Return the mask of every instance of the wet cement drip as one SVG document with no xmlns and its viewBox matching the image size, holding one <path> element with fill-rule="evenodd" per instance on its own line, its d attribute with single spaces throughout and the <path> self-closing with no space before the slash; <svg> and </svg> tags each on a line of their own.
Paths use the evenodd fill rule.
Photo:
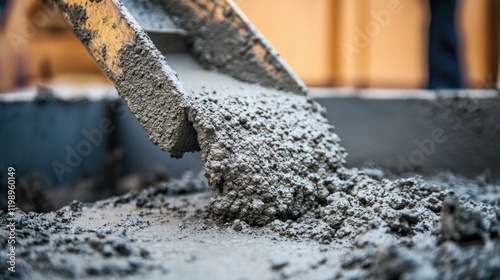
<svg viewBox="0 0 500 280">
<path fill-rule="evenodd" d="M 223 86 L 202 86 L 190 83 L 187 75 L 180 74 L 180 79 L 190 92 L 193 100 L 187 114 L 197 132 L 205 163 L 205 174 L 214 193 L 211 203 L 211 211 L 219 221 L 231 221 L 234 229 L 239 230 L 255 225 L 266 225 L 288 238 L 309 238 L 322 242 L 352 241 L 357 253 L 345 263 L 345 267 L 356 271 L 368 269 L 374 275 L 384 278 L 405 276 L 432 279 L 445 275 L 494 275 L 499 257 L 498 238 L 500 211 L 498 206 L 458 198 L 451 190 L 427 183 L 418 177 L 398 180 L 375 179 L 357 170 L 344 168 L 346 153 L 340 144 L 340 140 L 325 118 L 323 109 L 310 98 L 292 95 L 246 84 L 227 83 Z M 457 269 L 436 259 L 430 264 L 428 260 L 430 252 L 441 254 L 443 258 L 464 264 L 476 257 L 485 261 L 484 264 L 468 269 Z M 438 246 L 441 242 L 458 244 L 459 248 L 453 254 Z M 218 77 L 212 72 L 203 81 Z M 423 241 L 413 250 L 415 240 Z M 467 246 L 472 246 L 474 250 L 464 251 Z"/>
<path fill-rule="evenodd" d="M 344 168 L 346 153 L 340 145 L 340 140 L 324 117 L 322 108 L 311 99 L 241 83 L 214 72 L 183 70 L 189 64 L 179 60 L 184 67 L 176 67 L 175 58 L 169 59 L 190 96 L 184 108 L 197 133 L 205 164 L 205 174 L 215 194 L 210 199 L 206 195 L 197 200 L 168 197 L 172 194 L 205 189 L 205 184 L 196 177 L 192 183 L 186 180 L 91 204 L 74 203 L 58 211 L 46 214 L 16 212 L 16 225 L 19 240 L 20 276 L 29 278 L 34 275 L 49 279 L 79 277 L 157 274 L 156 279 L 164 279 L 163 274 L 176 273 L 179 266 L 172 266 L 170 273 L 163 259 L 170 258 L 173 263 L 181 257 L 195 263 L 196 257 L 187 252 L 165 255 L 164 246 L 180 251 L 174 245 L 185 237 L 193 250 L 216 235 L 211 248 L 216 248 L 235 258 L 243 254 L 234 250 L 252 240 L 253 236 L 229 246 L 223 241 L 260 233 L 267 247 L 251 258 L 258 259 L 275 243 L 277 232 L 283 237 L 270 269 L 274 278 L 303 278 L 313 275 L 319 278 L 439 279 L 476 278 L 493 279 L 500 274 L 500 206 L 492 201 L 479 201 L 454 195 L 453 186 L 431 185 L 418 178 L 395 180 L 375 179 L 358 170 Z M 303 256 L 288 248 L 293 240 L 296 245 L 314 255 L 321 251 L 330 253 L 329 259 L 322 259 L 302 269 Z M 240 258 L 232 272 L 224 276 L 231 279 L 252 262 Z M 312 252 L 313 245 L 304 241 L 310 239 L 330 245 Z M 206 266 L 218 271 L 227 270 L 220 263 L 207 261 Z M 0 232 L 0 241 L 5 245 L 9 232 L 3 227 Z M 7 247 L 3 246 L 0 259 L 5 264 Z M 6 213 L 0 213 L 0 224 L 6 224 Z M 209 199 L 210 212 L 204 206 Z M 196 252 L 202 256 L 210 250 Z M 151 217 L 151 208 L 158 212 Z M 317 268 L 324 265 L 324 269 L 318 272 Z"/>
<path fill-rule="evenodd" d="M 453 196 L 451 192 L 417 178 L 404 179 L 392 181 L 384 179 L 376 180 L 357 170 L 344 168 L 346 153 L 340 145 L 340 140 L 323 116 L 322 108 L 310 99 L 254 87 L 248 89 L 235 87 L 217 88 L 205 88 L 192 94 L 195 104 L 189 112 L 189 117 L 198 133 L 198 139 L 202 148 L 206 177 L 214 192 L 210 207 L 214 215 L 223 221 L 239 220 L 252 225 L 264 225 L 272 222 L 272 228 L 288 236 L 308 236 L 319 241 L 328 242 L 334 239 L 352 238 L 371 230 L 381 229 L 398 236 L 412 236 L 418 233 L 432 234 L 440 220 L 440 215 L 445 201 Z M 492 224 L 499 216 L 499 209 L 491 206 L 474 209 L 487 227 L 476 227 L 477 232 L 489 232 Z"/>
<path fill-rule="evenodd" d="M 337 170 L 342 168 L 347 154 L 339 144 L 340 140 L 326 120 L 323 109 L 310 98 L 274 90 L 241 82 L 222 74 L 205 70 L 186 54 L 167 55 L 167 60 L 177 72 L 182 85 L 190 95 L 191 101 L 187 107 L 188 117 L 196 130 L 205 165 L 205 174 L 215 193 L 211 206 L 214 214 L 223 220 L 239 219 L 254 225 L 268 224 L 278 218 L 282 220 L 295 219 L 325 201 L 328 191 L 323 183 L 330 174 L 336 174 Z"/>
<path fill-rule="evenodd" d="M 446 200 L 452 196 L 450 192 L 417 178 L 392 181 L 384 179 L 376 180 L 357 170 L 344 168 L 346 153 L 340 144 L 340 140 L 324 116 L 324 109 L 309 97 L 299 96 L 244 83 L 212 71 L 204 70 L 187 55 L 167 55 L 167 60 L 177 72 L 180 80 L 192 99 L 188 112 L 189 118 L 197 132 L 205 163 L 205 175 L 214 192 L 211 204 L 212 213 L 222 221 L 239 221 L 252 225 L 264 225 L 272 223 L 272 228 L 288 236 L 308 236 L 320 241 L 328 242 L 336 238 L 353 238 L 372 229 L 385 228 L 391 233 L 403 236 L 413 235 L 417 232 L 431 234 L 440 220 L 440 212 Z M 498 219 L 498 209 L 485 207 L 482 211 L 485 218 Z"/>
<path fill-rule="evenodd" d="M 339 138 L 333 133 L 333 129 L 322 115 L 323 111 L 321 107 L 310 99 L 256 87 L 248 89 L 228 87 L 215 89 L 206 88 L 201 92 L 192 95 L 199 107 L 189 111 L 190 119 L 198 133 L 198 139 L 201 144 L 207 179 L 216 194 L 211 204 L 214 214 L 225 220 L 241 219 L 253 225 L 263 225 L 275 220 L 296 219 L 310 209 L 318 207 L 320 203 L 324 203 L 329 192 L 326 187 L 330 175 L 335 174 L 345 161 L 345 151 L 339 145 Z"/>
</svg>

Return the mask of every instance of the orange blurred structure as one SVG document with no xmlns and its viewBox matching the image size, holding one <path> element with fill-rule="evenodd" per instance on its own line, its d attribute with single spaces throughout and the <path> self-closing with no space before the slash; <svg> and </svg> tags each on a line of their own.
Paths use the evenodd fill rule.
<svg viewBox="0 0 500 280">
<path fill-rule="evenodd" d="M 312 0 L 236 0 L 236 2 L 304 81 L 311 86 L 418 88 L 425 86 L 426 80 L 427 31 L 429 18 L 428 0 Z M 462 36 L 463 65 L 468 87 L 493 87 L 498 67 L 500 3 L 496 0 L 461 0 L 457 26 Z"/>
<path fill-rule="evenodd" d="M 0 91 L 11 91 L 18 88 L 52 80 L 62 76 L 71 76 L 75 78 L 89 75 L 96 79 L 101 81 L 105 79 L 97 65 L 80 42 L 73 33 L 64 23 L 61 16 L 54 9 L 42 4 L 42 0 L 10 1 L 6 23 L 0 35 L 0 64 L 2 70 L 0 74 Z"/>
<path fill-rule="evenodd" d="M 305 83 L 311 86 L 421 88 L 426 84 L 426 64 L 428 16 L 428 2 L 423 0 L 248 0 L 234 0 Z M 69 29 L 65 27 L 59 16 L 53 11 L 41 5 L 42 0 L 11 1 L 9 15 L 0 35 L 0 67 L 0 91 L 10 91 L 17 87 L 35 84 L 69 74 L 103 76 L 93 60 Z M 491 87 L 496 83 L 499 47 L 499 4 L 497 0 L 462 0 L 458 24 L 462 37 L 463 66 L 468 87 Z"/>
</svg>

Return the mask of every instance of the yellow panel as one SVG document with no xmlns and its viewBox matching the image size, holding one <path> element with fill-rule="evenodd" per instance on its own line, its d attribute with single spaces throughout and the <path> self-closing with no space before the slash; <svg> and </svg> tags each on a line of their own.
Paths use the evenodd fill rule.
<svg viewBox="0 0 500 280">
<path fill-rule="evenodd" d="M 256 27 L 260 30 L 303 81 L 310 85 L 323 85 L 328 84 L 331 78 L 333 66 L 331 62 L 333 58 L 332 48 L 333 36 L 333 19 L 332 15 L 333 9 L 333 0 L 272 0 L 236 0 L 235 2 L 249 18 Z"/>
<path fill-rule="evenodd" d="M 410 88 L 424 86 L 426 82 L 427 66 L 428 1 L 404 0 L 235 0 L 250 19 L 280 53 L 286 61 L 309 86 L 333 85 L 337 86 Z M 66 42 L 57 41 L 62 39 L 45 38 L 32 42 L 36 38 L 26 31 L 25 20 L 33 21 L 25 12 L 39 0 L 17 1 L 1 40 L 0 64 L 3 69 L 0 74 L 0 89 L 6 90 L 11 89 L 17 75 L 23 73 L 36 81 L 40 74 L 40 64 L 49 57 L 54 74 L 77 71 L 76 66 L 83 72 L 97 71 L 93 61 L 73 37 Z M 492 23 L 495 16 L 491 11 L 497 0 L 461 0 L 458 21 L 462 36 L 462 49 L 464 72 L 469 87 L 489 87 L 495 82 L 498 65 L 498 33 L 500 28 Z M 96 51 L 102 47 L 102 41 L 119 40 L 108 45 L 108 57 L 116 57 L 116 48 L 131 39 L 126 36 L 109 36 L 113 31 L 108 23 L 104 31 L 100 22 L 88 22 L 92 26 L 98 26 L 97 39 L 88 47 Z M 9 34 L 15 34 L 31 41 L 14 50 Z M 109 7 L 91 12 L 102 13 L 112 7 L 112 1 L 105 1 Z M 119 24 L 125 24 L 116 16 L 110 19 Z M 114 68 L 113 60 L 107 60 L 107 67 Z M 70 3 L 79 3 L 83 0 L 65 0 Z M 391 11 L 400 4 L 401 12 Z"/>
<path fill-rule="evenodd" d="M 462 9 L 459 15 L 460 25 L 462 32 L 462 52 L 464 56 L 463 63 L 465 70 L 465 77 L 470 88 L 482 88 L 494 86 L 495 76 L 499 62 L 492 56 L 492 52 L 496 52 L 496 58 L 498 58 L 498 49 L 493 50 L 494 42 L 499 36 L 493 32 L 498 31 L 498 26 L 491 26 L 490 21 L 493 15 L 489 12 L 493 5 L 492 1 L 485 0 L 481 1 L 473 0 L 462 0 L 461 7 Z M 497 10 L 497 18 L 500 14 L 500 11 Z"/>
<path fill-rule="evenodd" d="M 369 65 L 370 69 L 370 87 L 388 87 L 411 88 L 425 86 L 427 77 L 427 57 L 427 32 L 428 34 L 427 7 L 425 1 L 403 0 L 373 0 L 370 15 L 370 21 L 366 24 L 374 30 L 370 50 L 370 61 Z"/>
<path fill-rule="evenodd" d="M 280 52 L 285 59 L 306 83 L 310 85 L 324 84 L 333 81 L 336 86 L 414 88 L 426 86 L 427 79 L 427 43 L 429 14 L 427 1 L 405 0 L 254 0 L 238 0 L 237 3 L 254 23 Z M 498 40 L 498 27 L 492 25 L 492 15 L 491 10 L 495 0 L 462 0 L 458 12 L 458 22 L 462 29 L 463 45 L 462 49 L 464 72 L 470 87 L 483 87 L 494 82 L 498 63 L 498 50 L 494 50 L 494 40 Z"/>
</svg>

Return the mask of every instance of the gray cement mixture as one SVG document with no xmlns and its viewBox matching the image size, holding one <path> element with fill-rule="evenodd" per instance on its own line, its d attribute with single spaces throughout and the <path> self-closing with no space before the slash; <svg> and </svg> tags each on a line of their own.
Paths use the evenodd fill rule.
<svg viewBox="0 0 500 280">
<path fill-rule="evenodd" d="M 346 152 L 340 145 L 340 140 L 324 117 L 324 110 L 310 98 L 243 83 L 218 73 L 204 70 L 185 54 L 166 56 L 189 96 L 184 104 L 187 118 L 194 129 L 189 133 L 197 136 L 197 143 L 190 142 L 188 148 L 200 146 L 205 164 L 205 178 L 188 174 L 182 179 L 95 203 L 74 202 L 58 211 L 44 214 L 16 212 L 17 277 L 28 279 L 87 278 L 105 279 L 109 277 L 161 279 L 338 279 L 455 279 L 459 278 L 498 279 L 500 275 L 500 188 L 486 179 L 469 182 L 455 176 L 444 176 L 430 183 L 418 177 L 392 180 L 385 179 L 382 172 L 344 168 Z M 6 269 L 8 231 L 3 226 L 0 232 L 2 277 L 10 277 Z M 8 217 L 2 212 L 0 219 L 5 225 Z M 181 142 L 172 142 L 174 146 L 182 146 Z"/>
<path fill-rule="evenodd" d="M 389 205 L 379 207 L 399 217 L 399 222 L 385 222 L 380 211 L 369 208 L 352 207 L 351 211 L 341 208 L 336 212 L 345 213 L 350 221 L 343 224 L 344 231 L 350 231 L 350 235 L 342 238 L 334 236 L 331 240 L 319 239 L 310 232 L 332 232 L 327 226 L 320 226 L 318 217 L 272 223 L 261 227 L 251 226 L 241 220 L 222 222 L 210 209 L 210 201 L 213 195 L 203 175 L 187 173 L 182 179 L 159 184 L 139 192 L 134 192 L 93 203 L 83 203 L 76 201 L 57 211 L 44 214 L 16 211 L 16 274 L 12 275 L 5 269 L 7 248 L 3 247 L 0 255 L 2 266 L 0 279 L 108 279 L 112 277 L 131 279 L 373 279 L 497 279 L 500 274 L 500 241 L 498 224 L 500 188 L 483 178 L 469 180 L 448 174 L 429 180 L 439 184 L 427 185 L 418 178 L 401 180 L 393 185 L 392 193 L 405 190 L 417 193 L 406 202 L 411 205 L 425 204 L 418 200 L 435 198 L 427 207 L 442 205 L 441 209 L 432 209 L 431 221 L 424 221 L 422 216 L 406 212 L 408 206 L 398 212 Z M 364 195 L 340 189 L 338 194 L 359 201 Z M 351 171 L 364 174 L 366 180 L 375 180 L 373 170 L 359 171 Z M 8 233 L 3 226 L 0 232 L 0 243 L 7 244 Z M 429 194 L 445 193 L 452 197 L 443 203 L 441 198 Z M 359 218 L 364 212 L 374 216 L 373 222 Z M 0 218 L 1 224 L 6 224 L 7 215 L 2 212 Z M 420 211 L 428 214 L 424 206 Z"/>
</svg>

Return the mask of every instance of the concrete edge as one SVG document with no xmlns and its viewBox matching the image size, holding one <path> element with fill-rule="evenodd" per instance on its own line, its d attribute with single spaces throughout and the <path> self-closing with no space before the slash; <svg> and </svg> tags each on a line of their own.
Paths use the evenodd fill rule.
<svg viewBox="0 0 500 280">
<path fill-rule="evenodd" d="M 500 97 L 500 90 L 478 89 L 465 89 L 453 90 L 449 89 L 437 90 L 411 89 L 367 89 L 345 88 L 310 88 L 310 93 L 313 98 L 353 98 L 366 99 L 395 100 L 408 99 L 429 100 L 433 100 L 447 98 L 454 98 L 458 97 L 463 98 L 474 98 L 479 99 L 496 98 Z"/>
</svg>

